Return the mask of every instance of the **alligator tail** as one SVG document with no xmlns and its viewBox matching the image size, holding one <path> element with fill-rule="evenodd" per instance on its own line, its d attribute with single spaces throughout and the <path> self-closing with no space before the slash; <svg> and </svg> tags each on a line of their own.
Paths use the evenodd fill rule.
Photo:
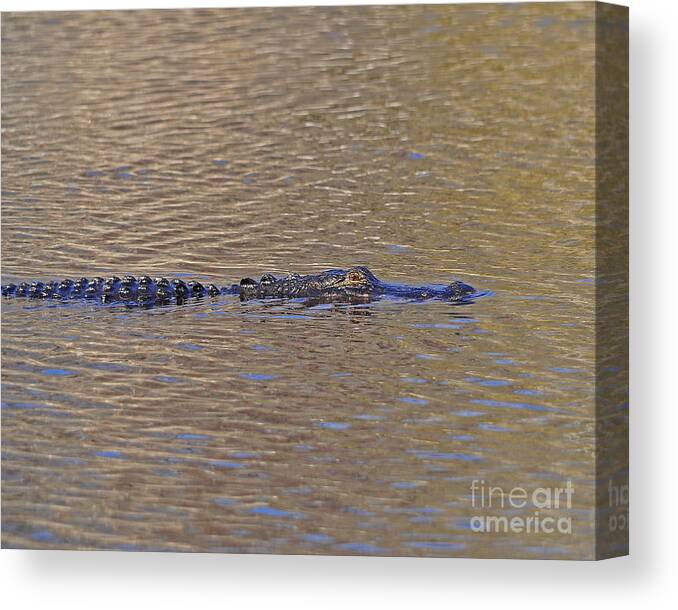
<svg viewBox="0 0 678 610">
<path fill-rule="evenodd" d="M 185 281 L 181 279 L 155 278 L 144 276 L 137 278 L 129 275 L 121 278 L 116 276 L 105 279 L 101 277 L 70 279 L 45 282 L 38 281 L 5 284 L 1 287 L 2 296 L 60 300 L 82 299 L 101 302 L 182 303 L 191 298 L 212 297 L 231 292 L 233 288 L 220 288 L 213 284 L 203 284 L 197 281 Z"/>
</svg>

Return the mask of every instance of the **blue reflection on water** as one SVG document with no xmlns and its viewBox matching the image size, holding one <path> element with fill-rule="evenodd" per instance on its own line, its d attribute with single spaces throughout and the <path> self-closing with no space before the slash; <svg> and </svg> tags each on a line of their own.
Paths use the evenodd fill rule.
<svg viewBox="0 0 678 610">
<path fill-rule="evenodd" d="M 500 432 L 509 432 L 510 430 L 509 428 L 487 423 L 480 423 L 479 425 L 478 423 L 478 428 L 489 431 Z"/>
<path fill-rule="evenodd" d="M 540 390 L 524 389 L 518 389 L 513 391 L 514 394 L 532 396 L 542 395 L 545 393 L 544 392 Z"/>
<path fill-rule="evenodd" d="M 30 537 L 34 540 L 42 542 L 47 542 L 52 541 L 56 539 L 56 535 L 48 530 L 41 530 L 32 533 Z"/>
<path fill-rule="evenodd" d="M 397 253 L 405 252 L 409 250 L 410 250 L 410 246 L 404 245 L 395 244 L 391 244 L 386 246 L 386 247 L 390 252 Z"/>
<path fill-rule="evenodd" d="M 101 451 L 94 453 L 98 457 L 110 458 L 121 459 L 126 459 L 123 453 L 117 450 L 107 450 L 105 451 Z"/>
<path fill-rule="evenodd" d="M 248 512 L 254 515 L 260 515 L 264 516 L 285 518 L 298 519 L 304 519 L 305 515 L 299 512 L 295 512 L 278 509 L 267 505 L 262 506 L 251 507 Z"/>
<path fill-rule="evenodd" d="M 453 416 L 454 415 L 462 417 L 477 417 L 485 414 L 486 413 L 481 411 L 467 410 L 461 410 L 453 412 Z"/>
<path fill-rule="evenodd" d="M 240 377 L 247 379 L 256 381 L 260 381 L 271 380 L 276 378 L 276 376 L 267 374 L 245 373 L 240 373 Z"/>
<path fill-rule="evenodd" d="M 24 402 L 17 402 L 3 401 L 0 404 L 0 408 L 5 409 L 43 409 L 48 408 L 46 405 L 38 403 Z"/>
<path fill-rule="evenodd" d="M 425 399 L 418 398 L 412 397 L 399 397 L 399 401 L 401 402 L 420 405 L 424 405 L 428 404 L 429 401 Z"/>
<path fill-rule="evenodd" d="M 329 544 L 334 542 L 334 537 L 324 534 L 314 533 L 308 533 L 300 536 L 301 540 L 308 542 L 320 544 Z"/>
<path fill-rule="evenodd" d="M 474 440 L 474 436 L 466 434 L 461 434 L 457 435 L 452 435 L 450 439 L 463 442 Z"/>
<path fill-rule="evenodd" d="M 40 370 L 41 374 L 49 376 L 73 376 L 77 374 L 70 370 L 57 368 L 48 368 Z"/>
<path fill-rule="evenodd" d="M 352 426 L 348 423 L 336 422 L 319 422 L 318 427 L 326 429 L 339 430 L 344 430 L 348 429 Z"/>
<path fill-rule="evenodd" d="M 395 482 L 391 483 L 391 487 L 395 488 L 396 489 L 411 489 L 419 487 L 421 485 L 420 483 L 404 481 L 398 481 L 400 482 Z"/>
<path fill-rule="evenodd" d="M 195 351 L 200 350 L 203 348 L 199 345 L 198 345 L 190 343 L 180 343 L 175 346 L 177 347 L 184 350 L 191 351 Z"/>
</svg>

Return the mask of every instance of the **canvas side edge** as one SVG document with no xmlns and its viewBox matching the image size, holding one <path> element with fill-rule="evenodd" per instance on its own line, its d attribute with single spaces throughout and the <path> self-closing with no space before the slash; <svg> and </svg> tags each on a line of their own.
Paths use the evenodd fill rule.
<svg viewBox="0 0 678 610">
<path fill-rule="evenodd" d="M 596 344 L 595 369 L 596 386 L 595 467 L 596 490 L 595 525 L 595 559 L 604 559 L 627 555 L 629 551 L 629 251 L 629 13 L 627 7 L 597 2 L 595 6 L 596 38 L 595 42 L 596 192 L 595 234 L 596 254 L 595 300 L 596 318 L 595 326 Z"/>
</svg>

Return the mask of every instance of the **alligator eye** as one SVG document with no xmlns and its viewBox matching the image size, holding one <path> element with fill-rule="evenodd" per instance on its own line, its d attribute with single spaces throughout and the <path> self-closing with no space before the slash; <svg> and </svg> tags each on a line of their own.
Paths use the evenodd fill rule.
<svg viewBox="0 0 678 610">
<path fill-rule="evenodd" d="M 353 271 L 349 273 L 347 277 L 348 281 L 353 283 L 357 283 L 362 281 L 362 275 L 358 272 Z"/>
</svg>

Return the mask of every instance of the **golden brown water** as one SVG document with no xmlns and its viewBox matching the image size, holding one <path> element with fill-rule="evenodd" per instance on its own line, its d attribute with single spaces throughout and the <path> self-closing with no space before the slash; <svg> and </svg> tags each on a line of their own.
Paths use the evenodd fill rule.
<svg viewBox="0 0 678 610">
<path fill-rule="evenodd" d="M 242 304 L 231 297 L 149 310 L 2 300 L 2 544 L 8 547 L 298 553 L 567 557 L 591 557 L 593 474 L 594 141 L 592 4 L 267 9 L 4 14 L 2 28 L 2 280 L 114 274 L 188 275 L 226 284 L 245 276 L 364 264 L 387 281 L 416 284 L 461 279 L 493 294 L 463 308 L 439 302 L 407 304 L 384 301 L 361 307 Z M 573 534 L 482 534 L 470 530 L 472 480 L 505 487 L 575 486 L 574 507 L 554 512 L 573 518 Z M 497 514 L 533 514 L 506 508 Z"/>
</svg>

